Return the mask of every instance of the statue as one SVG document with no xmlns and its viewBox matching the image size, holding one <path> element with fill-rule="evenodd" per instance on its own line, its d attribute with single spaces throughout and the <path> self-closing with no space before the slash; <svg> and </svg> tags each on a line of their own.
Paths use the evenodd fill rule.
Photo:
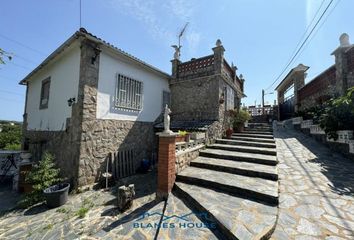
<svg viewBox="0 0 354 240">
<path fill-rule="evenodd" d="M 172 46 L 175 50 L 174 57 L 175 60 L 179 60 L 180 56 L 180 50 L 182 46 L 172 45 L 171 48 Z"/>
<path fill-rule="evenodd" d="M 164 114 L 164 133 L 172 133 L 172 131 L 170 129 L 170 118 L 169 114 L 171 113 L 171 110 L 169 109 L 167 104 L 166 103 Z"/>
</svg>

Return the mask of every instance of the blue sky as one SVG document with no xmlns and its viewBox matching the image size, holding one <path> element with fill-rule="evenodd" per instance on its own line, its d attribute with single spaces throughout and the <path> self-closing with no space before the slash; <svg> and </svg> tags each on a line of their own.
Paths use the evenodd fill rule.
<svg viewBox="0 0 354 240">
<path fill-rule="evenodd" d="M 246 105 L 259 104 L 261 99 L 261 90 L 269 87 L 283 69 L 319 7 L 321 13 L 331 0 L 288 0 L 274 0 L 270 1 L 256 0 L 137 0 L 82 0 L 82 26 L 94 34 L 135 56 L 170 74 L 173 50 L 169 45 L 176 44 L 178 32 L 186 22 L 190 22 L 182 42 L 181 60 L 185 61 L 195 57 L 200 57 L 211 53 L 217 39 L 220 38 L 226 50 L 225 55 L 229 63 L 233 62 L 238 68 L 237 72 L 245 77 L 245 92 L 248 97 L 242 100 Z M 24 77 L 79 28 L 79 0 L 12 0 L 2 1 L 0 19 L 0 48 L 12 53 L 14 57 L 11 63 L 0 66 L 0 119 L 21 120 L 24 108 L 25 87 L 17 84 Z M 353 15 L 354 1 L 348 0 L 334 0 L 331 6 L 301 54 L 290 67 L 295 67 L 299 62 L 309 66 L 307 82 L 334 63 L 334 57 L 329 54 L 339 45 L 338 38 L 344 31 L 354 38 L 354 19 Z M 276 94 L 268 94 L 265 100 L 271 103 L 276 98 Z M 267 91 L 272 92 L 276 84 Z"/>
</svg>

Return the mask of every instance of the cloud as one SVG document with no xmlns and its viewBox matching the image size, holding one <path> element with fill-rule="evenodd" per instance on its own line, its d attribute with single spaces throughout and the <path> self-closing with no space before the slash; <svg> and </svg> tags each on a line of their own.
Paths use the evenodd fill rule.
<svg viewBox="0 0 354 240">
<path fill-rule="evenodd" d="M 160 15 L 156 12 L 157 6 L 155 1 L 149 0 L 111 0 L 110 2 L 114 9 L 130 16 L 141 22 L 151 35 L 154 39 L 161 39 L 166 41 L 170 41 L 173 37 L 173 35 L 167 29 L 163 27 L 161 21 L 158 16 Z"/>
<path fill-rule="evenodd" d="M 140 22 L 152 37 L 156 40 L 168 45 L 175 44 L 177 40 L 177 38 L 180 28 L 182 28 L 186 22 L 190 22 L 190 25 L 185 34 L 183 39 L 185 51 L 189 53 L 188 55 L 193 55 L 198 47 L 201 39 L 201 33 L 194 28 L 190 28 L 193 23 L 193 19 L 195 16 L 194 10 L 196 6 L 193 1 L 181 0 L 173 0 L 160 3 L 153 0 L 110 0 L 110 5 L 117 11 L 123 14 L 126 14 Z"/>
<path fill-rule="evenodd" d="M 187 21 L 191 20 L 192 16 L 193 16 L 195 7 L 192 1 L 180 0 L 171 0 L 166 4 L 166 8 L 175 16 L 179 18 L 179 19 L 183 21 Z"/>
</svg>

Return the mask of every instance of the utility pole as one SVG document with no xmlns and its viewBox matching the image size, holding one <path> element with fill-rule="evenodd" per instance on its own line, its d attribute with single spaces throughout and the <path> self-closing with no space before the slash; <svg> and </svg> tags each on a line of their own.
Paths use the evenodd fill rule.
<svg viewBox="0 0 354 240">
<path fill-rule="evenodd" d="M 264 97 L 265 93 L 264 89 L 262 89 L 262 116 L 264 113 Z"/>
</svg>

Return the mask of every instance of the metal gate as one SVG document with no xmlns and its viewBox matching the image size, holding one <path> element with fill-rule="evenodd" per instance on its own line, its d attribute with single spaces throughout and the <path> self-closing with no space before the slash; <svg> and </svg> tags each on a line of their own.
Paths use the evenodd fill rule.
<svg viewBox="0 0 354 240">
<path fill-rule="evenodd" d="M 135 170 L 136 168 L 134 158 L 134 153 L 132 149 L 128 150 L 120 151 L 116 152 L 112 152 L 110 157 L 112 169 L 112 174 L 114 179 L 116 180 L 133 175 L 135 174 Z"/>
<path fill-rule="evenodd" d="M 292 118 L 294 114 L 295 109 L 294 106 L 294 96 L 291 96 L 285 100 L 283 104 L 279 104 L 279 112 L 281 122 L 283 120 L 284 120 Z"/>
</svg>

